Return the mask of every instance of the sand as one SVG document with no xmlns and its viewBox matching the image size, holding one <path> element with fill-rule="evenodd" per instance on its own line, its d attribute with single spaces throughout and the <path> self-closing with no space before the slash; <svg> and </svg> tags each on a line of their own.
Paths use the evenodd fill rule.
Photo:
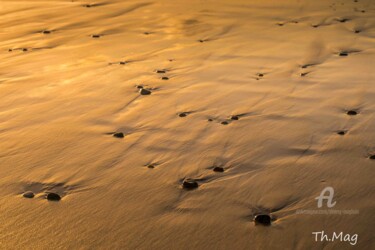
<svg viewBox="0 0 375 250">
<path fill-rule="evenodd" d="M 59 0 L 1 0 L 0 5 L 0 217 L 1 224 L 0 249 L 371 249 L 375 244 L 373 235 L 375 199 L 374 173 L 375 133 L 375 2 L 371 0 L 216 0 L 164 0 L 154 1 L 132 0 L 111 0 L 95 2 Z M 318 210 L 316 198 L 325 187 L 334 187 L 335 211 L 355 210 L 357 214 L 300 214 L 299 210 Z M 315 241 L 312 232 L 323 231 L 359 235 L 355 246 L 345 242 Z M 270 215 L 271 226 L 255 225 L 254 217 L 260 214 Z M 183 181 L 188 178 L 192 187 L 184 188 Z"/>
</svg>

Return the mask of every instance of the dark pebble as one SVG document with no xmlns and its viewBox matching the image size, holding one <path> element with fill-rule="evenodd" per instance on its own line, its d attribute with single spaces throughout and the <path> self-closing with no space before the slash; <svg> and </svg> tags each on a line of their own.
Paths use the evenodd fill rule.
<svg viewBox="0 0 375 250">
<path fill-rule="evenodd" d="M 121 132 L 117 132 L 113 134 L 113 137 L 120 138 L 124 138 L 124 134 Z"/>
<path fill-rule="evenodd" d="M 338 131 L 337 134 L 340 135 L 345 135 L 346 133 L 346 131 Z"/>
<path fill-rule="evenodd" d="M 232 120 L 239 120 L 239 116 L 238 115 L 234 115 L 229 118 Z"/>
<path fill-rule="evenodd" d="M 226 121 L 221 122 L 222 125 L 226 125 L 230 124 Z"/>
<path fill-rule="evenodd" d="M 23 52 L 27 52 L 29 50 L 27 48 L 23 48 L 22 50 Z"/>
<path fill-rule="evenodd" d="M 165 80 L 169 80 L 169 78 L 167 77 L 163 77 L 160 79 Z"/>
<path fill-rule="evenodd" d="M 224 168 L 222 167 L 215 166 L 213 169 L 214 172 L 224 172 Z"/>
<path fill-rule="evenodd" d="M 369 159 L 374 160 L 375 160 L 375 154 L 372 155 L 371 156 L 370 154 Z"/>
<path fill-rule="evenodd" d="M 191 179 L 185 179 L 182 184 L 183 188 L 186 189 L 193 189 L 198 188 L 199 185 L 198 184 L 195 180 Z"/>
<path fill-rule="evenodd" d="M 349 115 L 353 116 L 358 114 L 358 112 L 354 110 L 349 110 L 348 112 L 347 110 L 347 115 Z"/>
<path fill-rule="evenodd" d="M 256 225 L 260 225 L 269 226 L 271 225 L 271 219 L 270 215 L 266 214 L 259 214 L 254 217 L 254 221 Z"/>
<path fill-rule="evenodd" d="M 48 193 L 46 197 L 48 200 L 53 201 L 57 201 L 61 200 L 61 199 L 60 195 L 59 195 L 55 193 Z"/>
<path fill-rule="evenodd" d="M 125 65 L 126 63 L 126 61 L 120 61 L 119 64 L 121 65 Z"/>
<path fill-rule="evenodd" d="M 102 36 L 100 35 L 92 35 L 92 38 L 100 38 Z"/>
<path fill-rule="evenodd" d="M 187 113 L 183 112 L 184 113 L 180 113 L 179 116 L 180 117 L 186 117 L 187 115 Z"/>
<path fill-rule="evenodd" d="M 23 197 L 28 198 L 34 198 L 35 195 L 34 194 L 32 191 L 28 191 L 24 193 L 23 196 Z"/>
<path fill-rule="evenodd" d="M 211 122 L 214 120 L 210 118 L 209 117 L 208 121 Z"/>
<path fill-rule="evenodd" d="M 42 31 L 43 34 L 51 34 L 51 31 L 47 30 Z"/>
<path fill-rule="evenodd" d="M 156 70 L 156 73 L 161 74 L 167 73 L 166 72 L 166 70 Z"/>
<path fill-rule="evenodd" d="M 155 167 L 153 164 L 149 164 L 148 166 L 147 164 L 147 168 L 152 169 L 156 168 Z"/>
<path fill-rule="evenodd" d="M 347 56 L 350 54 L 347 52 L 341 52 L 340 51 L 339 56 Z"/>
<path fill-rule="evenodd" d="M 150 95 L 151 93 L 151 91 L 143 88 L 142 87 L 139 91 L 140 94 L 143 95 Z"/>
</svg>

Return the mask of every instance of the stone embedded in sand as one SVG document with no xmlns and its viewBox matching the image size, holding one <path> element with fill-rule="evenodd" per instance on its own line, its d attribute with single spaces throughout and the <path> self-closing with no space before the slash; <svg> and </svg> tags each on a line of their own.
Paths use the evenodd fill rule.
<svg viewBox="0 0 375 250">
<path fill-rule="evenodd" d="M 163 80 L 169 80 L 169 77 L 163 76 L 165 77 L 160 78 Z"/>
<path fill-rule="evenodd" d="M 347 110 L 347 115 L 349 115 L 353 116 L 358 114 L 358 112 L 354 110 L 349 110 L 348 112 Z"/>
<path fill-rule="evenodd" d="M 350 20 L 346 18 L 341 18 L 343 19 L 338 19 L 338 21 L 344 23 Z"/>
<path fill-rule="evenodd" d="M 184 180 L 182 184 L 183 188 L 186 189 L 193 189 L 198 188 L 199 185 L 198 184 L 195 180 L 188 178 Z"/>
<path fill-rule="evenodd" d="M 229 118 L 232 120 L 239 120 L 239 116 L 237 115 L 233 115 Z"/>
<path fill-rule="evenodd" d="M 90 37 L 95 38 L 100 38 L 102 36 L 98 34 L 95 34 Z"/>
<path fill-rule="evenodd" d="M 148 166 L 147 164 L 147 168 L 152 169 L 156 168 L 155 167 L 153 164 L 149 164 Z"/>
<path fill-rule="evenodd" d="M 121 65 L 125 65 L 126 63 L 126 61 L 120 61 L 119 64 Z"/>
<path fill-rule="evenodd" d="M 61 200 L 60 194 L 59 196 L 57 193 L 48 193 L 46 197 L 47 199 L 48 200 L 53 201 L 57 201 Z"/>
<path fill-rule="evenodd" d="M 215 166 L 213 169 L 214 172 L 224 172 L 224 168 L 223 167 Z"/>
<path fill-rule="evenodd" d="M 342 51 L 344 52 L 340 52 L 339 55 L 340 56 L 345 57 L 343 56 L 347 56 L 350 54 L 348 52 Z"/>
<path fill-rule="evenodd" d="M 156 70 L 156 73 L 161 74 L 167 73 L 166 72 L 166 70 Z"/>
<path fill-rule="evenodd" d="M 32 191 L 26 191 L 23 195 L 23 197 L 28 198 L 34 198 L 35 195 L 34 194 Z"/>
<path fill-rule="evenodd" d="M 346 131 L 342 130 L 340 131 L 338 131 L 337 134 L 340 135 L 345 135 L 346 133 Z"/>
<path fill-rule="evenodd" d="M 183 112 L 179 114 L 179 117 L 186 117 L 187 115 L 187 113 L 185 112 Z"/>
<path fill-rule="evenodd" d="M 227 125 L 230 124 L 226 121 L 222 121 L 221 124 L 223 125 Z"/>
<path fill-rule="evenodd" d="M 27 52 L 29 50 L 27 48 L 23 48 L 22 50 L 23 52 Z"/>
<path fill-rule="evenodd" d="M 200 39 L 197 41 L 201 43 L 205 42 L 205 40 Z"/>
<path fill-rule="evenodd" d="M 372 155 L 371 156 L 370 154 L 369 159 L 374 160 L 375 160 L 375 154 Z"/>
<path fill-rule="evenodd" d="M 45 30 L 41 32 L 44 34 L 50 34 L 52 32 L 48 30 Z"/>
<path fill-rule="evenodd" d="M 144 88 L 140 88 L 139 93 L 142 95 L 150 95 L 151 93 L 151 91 Z"/>
<path fill-rule="evenodd" d="M 210 118 L 209 117 L 207 121 L 212 122 L 214 120 Z"/>
<path fill-rule="evenodd" d="M 124 134 L 121 132 L 117 132 L 113 134 L 113 137 L 120 138 L 124 138 Z"/>
<path fill-rule="evenodd" d="M 270 226 L 271 224 L 271 219 L 270 215 L 266 214 L 259 214 L 254 217 L 254 219 L 255 225 L 259 225 Z"/>
<path fill-rule="evenodd" d="M 257 74 L 259 77 L 263 77 L 265 75 L 263 73 L 259 73 Z"/>
</svg>

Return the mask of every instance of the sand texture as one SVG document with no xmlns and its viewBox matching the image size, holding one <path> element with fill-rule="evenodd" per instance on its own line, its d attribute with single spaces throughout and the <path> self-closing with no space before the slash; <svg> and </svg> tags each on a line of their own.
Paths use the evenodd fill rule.
<svg viewBox="0 0 375 250">
<path fill-rule="evenodd" d="M 0 0 L 0 249 L 267 249 L 374 249 L 375 197 L 375 0 L 106 0 L 95 2 L 59 0 Z M 335 210 L 357 210 L 357 215 L 298 214 L 299 210 L 318 210 L 316 198 L 325 187 L 334 187 Z M 315 242 L 312 231 L 358 233 L 358 243 L 354 246 L 344 242 Z M 271 226 L 256 225 L 253 218 L 259 214 L 269 215 Z"/>
</svg>

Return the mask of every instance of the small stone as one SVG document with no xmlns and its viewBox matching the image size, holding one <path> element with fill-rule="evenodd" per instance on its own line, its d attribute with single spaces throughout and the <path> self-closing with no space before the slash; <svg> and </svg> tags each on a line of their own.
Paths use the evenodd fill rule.
<svg viewBox="0 0 375 250">
<path fill-rule="evenodd" d="M 102 35 L 95 34 L 91 36 L 93 37 L 91 38 L 100 38 L 101 36 Z"/>
<path fill-rule="evenodd" d="M 142 89 L 144 87 L 141 85 L 137 85 L 135 86 L 139 89 Z"/>
<path fill-rule="evenodd" d="M 24 193 L 23 196 L 23 197 L 28 198 L 34 198 L 35 195 L 34 194 L 32 191 L 28 191 Z"/>
<path fill-rule="evenodd" d="M 226 121 L 222 121 L 221 124 L 223 125 L 227 125 L 230 124 Z"/>
<path fill-rule="evenodd" d="M 255 225 L 259 225 L 270 226 L 271 224 L 271 219 L 270 215 L 266 214 L 258 214 L 260 215 L 256 215 L 254 218 Z"/>
<path fill-rule="evenodd" d="M 340 56 L 345 57 L 343 56 L 347 56 L 350 54 L 348 52 L 342 51 L 344 52 L 340 52 L 339 55 Z"/>
<path fill-rule="evenodd" d="M 49 200 L 52 201 L 57 201 L 61 200 L 61 199 L 60 195 L 59 195 L 55 193 L 48 193 L 46 197 L 48 201 Z"/>
<path fill-rule="evenodd" d="M 375 160 L 375 154 L 372 155 L 371 156 L 370 154 L 369 159 L 374 160 Z"/>
<path fill-rule="evenodd" d="M 340 135 L 345 135 L 346 133 L 346 131 L 340 130 L 342 131 L 338 131 L 337 134 Z"/>
<path fill-rule="evenodd" d="M 186 117 L 187 115 L 187 113 L 183 112 L 184 113 L 180 113 L 179 116 L 180 117 Z"/>
<path fill-rule="evenodd" d="M 126 63 L 126 61 L 120 61 L 119 64 L 121 65 L 125 65 Z"/>
<path fill-rule="evenodd" d="M 52 32 L 48 30 L 45 30 L 41 32 L 44 34 L 50 34 Z"/>
<path fill-rule="evenodd" d="M 197 40 L 201 43 L 203 43 L 205 41 L 201 39 Z"/>
<path fill-rule="evenodd" d="M 224 172 L 224 168 L 223 167 L 215 166 L 213 169 L 214 172 Z"/>
<path fill-rule="evenodd" d="M 169 77 L 163 76 L 165 77 L 160 78 L 163 80 L 169 80 Z"/>
<path fill-rule="evenodd" d="M 239 120 L 239 116 L 237 115 L 233 115 L 229 118 L 232 120 Z"/>
<path fill-rule="evenodd" d="M 27 52 L 29 50 L 27 48 L 23 48 L 22 50 L 23 52 Z"/>
<path fill-rule="evenodd" d="M 121 132 L 117 132 L 113 134 L 113 137 L 120 138 L 124 138 L 124 134 Z"/>
<path fill-rule="evenodd" d="M 147 168 L 152 169 L 156 168 L 155 167 L 153 164 L 149 164 L 148 166 L 147 164 Z"/>
<path fill-rule="evenodd" d="M 209 119 L 208 117 L 208 121 L 211 122 L 214 120 L 210 118 Z"/>
<path fill-rule="evenodd" d="M 263 77 L 265 75 L 263 73 L 259 73 L 257 74 L 259 77 Z"/>
<path fill-rule="evenodd" d="M 195 180 L 191 179 L 187 178 L 189 179 L 185 179 L 182 184 L 183 188 L 186 189 L 193 189 L 198 188 L 199 185 L 198 184 Z"/>
<path fill-rule="evenodd" d="M 166 72 L 166 70 L 156 70 L 156 73 L 161 74 L 167 73 Z"/>
<path fill-rule="evenodd" d="M 349 110 L 348 112 L 347 110 L 347 115 L 349 115 L 353 116 L 358 114 L 358 112 L 354 110 Z"/>
<path fill-rule="evenodd" d="M 142 87 L 139 91 L 140 94 L 143 95 L 150 95 L 151 93 L 151 91 L 143 88 Z"/>
</svg>

